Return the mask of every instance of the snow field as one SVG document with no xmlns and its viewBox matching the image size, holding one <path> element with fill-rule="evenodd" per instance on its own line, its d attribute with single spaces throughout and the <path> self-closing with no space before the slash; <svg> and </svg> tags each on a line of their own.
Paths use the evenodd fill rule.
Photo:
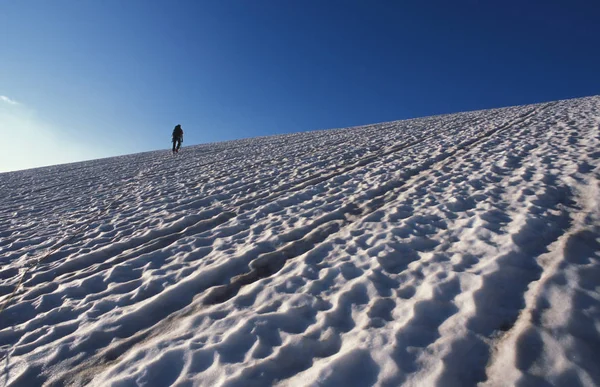
<svg viewBox="0 0 600 387">
<path fill-rule="evenodd" d="M 251 139 L 186 148 L 174 158 L 169 152 L 154 152 L 0 175 L 0 303 L 5 301 L 27 265 L 53 247 L 60 247 L 28 272 L 14 299 L 0 316 L 0 341 L 5 367 L 0 379 L 6 385 L 219 385 L 228 386 L 275 385 L 355 386 L 438 385 L 598 385 L 600 376 L 595 364 L 600 354 L 600 204 L 600 97 L 409 120 L 354 128 Z M 85 229 L 62 246 L 79 228 Z"/>
</svg>

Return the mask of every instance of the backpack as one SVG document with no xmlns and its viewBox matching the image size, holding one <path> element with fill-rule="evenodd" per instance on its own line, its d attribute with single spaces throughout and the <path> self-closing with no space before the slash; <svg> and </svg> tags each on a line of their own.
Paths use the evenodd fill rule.
<svg viewBox="0 0 600 387">
<path fill-rule="evenodd" d="M 180 125 L 178 125 L 174 128 L 172 136 L 176 138 L 182 138 L 183 136 L 183 131 Z"/>
</svg>

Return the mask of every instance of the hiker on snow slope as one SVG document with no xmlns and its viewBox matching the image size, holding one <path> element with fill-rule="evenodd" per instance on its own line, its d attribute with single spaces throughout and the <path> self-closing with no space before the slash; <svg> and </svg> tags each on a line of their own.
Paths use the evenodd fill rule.
<svg viewBox="0 0 600 387">
<path fill-rule="evenodd" d="M 183 133 L 184 133 L 181 127 L 181 125 L 176 125 L 173 131 L 172 136 L 173 147 L 172 150 L 173 153 L 177 153 L 179 150 L 183 141 Z"/>
</svg>

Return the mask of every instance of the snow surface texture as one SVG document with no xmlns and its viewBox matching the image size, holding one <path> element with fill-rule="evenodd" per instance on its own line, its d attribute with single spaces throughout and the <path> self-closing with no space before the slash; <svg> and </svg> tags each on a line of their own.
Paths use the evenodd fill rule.
<svg viewBox="0 0 600 387">
<path fill-rule="evenodd" d="M 432 117 L 352 128 L 251 139 L 184 148 L 179 155 L 161 151 L 0 175 L 0 302 L 6 301 L 27 266 L 56 249 L 28 272 L 16 294 L 0 317 L 0 352 L 3 364 L 0 385 L 148 385 L 259 386 L 275 384 L 297 386 L 395 386 L 546 385 L 591 386 L 600 384 L 600 96 L 551 103 Z"/>
</svg>

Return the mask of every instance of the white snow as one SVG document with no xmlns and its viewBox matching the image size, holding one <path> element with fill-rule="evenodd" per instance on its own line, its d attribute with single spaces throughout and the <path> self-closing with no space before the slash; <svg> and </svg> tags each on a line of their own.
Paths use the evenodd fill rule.
<svg viewBox="0 0 600 387">
<path fill-rule="evenodd" d="M 5 303 L 25 272 L 24 280 L 0 317 L 1 385 L 20 386 L 48 385 L 257 386 L 425 386 L 600 385 L 600 96 L 533 105 L 439 116 L 359 127 L 243 140 L 184 148 L 178 156 L 162 151 L 10 173 L 0 174 L 0 305 Z"/>
</svg>

